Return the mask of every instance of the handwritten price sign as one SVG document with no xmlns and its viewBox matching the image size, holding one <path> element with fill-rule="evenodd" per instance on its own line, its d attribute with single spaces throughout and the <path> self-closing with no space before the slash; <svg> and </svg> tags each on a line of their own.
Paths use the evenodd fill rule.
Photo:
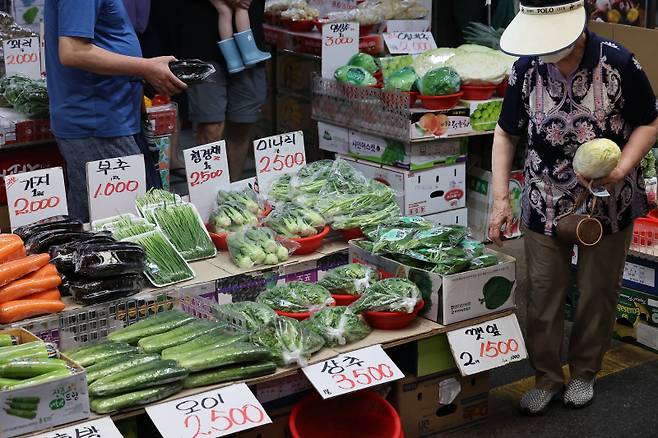
<svg viewBox="0 0 658 438">
<path fill-rule="evenodd" d="M 256 170 L 259 189 L 261 194 L 266 194 L 272 182 L 283 174 L 295 173 L 306 163 L 305 152 L 304 139 L 302 130 L 286 133 L 256 140 L 253 142 L 256 165 Z"/>
<path fill-rule="evenodd" d="M 56 167 L 5 176 L 6 191 L 9 209 L 10 224 L 12 229 L 35 222 L 39 220 L 58 215 L 64 215 L 68 214 L 63 172 L 61 167 Z"/>
<path fill-rule="evenodd" d="M 509 315 L 488 322 L 453 331 L 447 334 L 449 343 L 455 359 L 462 375 L 467 376 L 525 359 L 527 355 L 523 338 L 515 315 Z"/>
<path fill-rule="evenodd" d="M 146 411 L 164 438 L 185 438 L 220 437 L 270 423 L 272 421 L 246 384 L 241 383 L 185 398 L 147 407 Z"/>
<path fill-rule="evenodd" d="M 302 369 L 309 380 L 324 399 L 364 389 L 388 382 L 403 378 L 403 374 L 384 351 L 380 344 L 350 352 L 322 362 L 308 366 Z"/>
<path fill-rule="evenodd" d="M 359 23 L 352 23 L 343 22 L 339 23 L 327 23 L 322 28 L 322 78 L 333 79 L 335 70 L 339 67 L 345 65 L 353 55 L 359 52 Z"/>
<path fill-rule="evenodd" d="M 384 39 L 390 54 L 418 54 L 436 48 L 436 44 L 431 32 L 388 32 L 383 34 Z"/>
<path fill-rule="evenodd" d="M 134 155 L 93 161 L 86 163 L 88 196 L 89 200 L 90 220 L 92 221 L 125 213 L 136 213 L 135 202 L 136 197 L 146 192 L 146 186 L 145 167 L 143 155 Z"/>
<path fill-rule="evenodd" d="M 58 429 L 45 433 L 34 436 L 33 438 L 112 438 L 122 438 L 123 436 L 110 418 L 111 417 L 104 417 L 99 419 L 78 424 L 71 426 Z"/>
<path fill-rule="evenodd" d="M 6 40 L 3 43 L 5 67 L 7 76 L 23 75 L 33 79 L 41 79 L 41 66 L 39 37 L 28 37 L 26 38 L 21 38 Z"/>
<path fill-rule="evenodd" d="M 218 189 L 228 189 L 230 184 L 230 180 L 225 140 L 216 142 L 207 144 L 188 149 L 184 151 L 184 155 L 190 199 L 192 203 L 196 205 L 204 222 L 207 222 L 215 200 Z"/>
</svg>

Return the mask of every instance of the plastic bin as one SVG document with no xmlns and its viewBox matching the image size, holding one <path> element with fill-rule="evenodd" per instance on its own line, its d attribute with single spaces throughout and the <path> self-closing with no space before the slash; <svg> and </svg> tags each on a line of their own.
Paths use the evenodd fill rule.
<svg viewBox="0 0 658 438">
<path fill-rule="evenodd" d="M 634 225 L 633 234 L 632 247 L 639 248 L 652 248 L 658 245 L 658 212 L 655 210 L 650 212 L 647 216 L 636 220 Z"/>
</svg>

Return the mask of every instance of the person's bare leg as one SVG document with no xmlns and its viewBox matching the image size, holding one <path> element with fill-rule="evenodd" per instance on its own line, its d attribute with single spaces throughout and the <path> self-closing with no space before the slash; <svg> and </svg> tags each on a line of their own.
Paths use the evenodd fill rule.
<svg viewBox="0 0 658 438">
<path fill-rule="evenodd" d="M 241 180 L 244 169 L 244 165 L 252 144 L 251 139 L 253 124 L 243 123 L 239 123 L 226 121 L 226 138 L 231 181 Z"/>
<path fill-rule="evenodd" d="M 224 133 L 224 125 L 223 121 L 218 123 L 199 123 L 197 126 L 197 141 L 199 145 L 215 142 L 221 139 Z"/>
<path fill-rule="evenodd" d="M 237 32 L 242 32 L 251 29 L 248 10 L 243 8 L 237 8 L 234 12 L 235 17 L 235 21 Z"/>
<path fill-rule="evenodd" d="M 218 25 L 220 37 L 221 41 L 232 38 L 233 36 L 233 9 L 223 0 L 210 0 L 213 5 L 216 9 L 218 13 Z"/>
</svg>

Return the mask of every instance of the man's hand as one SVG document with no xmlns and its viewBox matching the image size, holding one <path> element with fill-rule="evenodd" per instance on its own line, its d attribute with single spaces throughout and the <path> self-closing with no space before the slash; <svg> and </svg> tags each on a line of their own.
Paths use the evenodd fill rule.
<svg viewBox="0 0 658 438">
<path fill-rule="evenodd" d="M 187 85 L 175 76 L 171 71 L 169 67 L 169 63 L 177 59 L 169 55 L 159 57 L 145 59 L 145 70 L 143 74 L 144 79 L 152 85 L 159 94 L 170 96 L 180 93 L 186 89 Z"/>
<path fill-rule="evenodd" d="M 498 246 L 502 246 L 502 238 L 504 237 L 505 233 L 511 230 L 513 222 L 513 215 L 509 204 L 509 200 L 505 199 L 498 200 L 494 200 L 491 215 L 488 234 L 490 239 Z"/>
</svg>

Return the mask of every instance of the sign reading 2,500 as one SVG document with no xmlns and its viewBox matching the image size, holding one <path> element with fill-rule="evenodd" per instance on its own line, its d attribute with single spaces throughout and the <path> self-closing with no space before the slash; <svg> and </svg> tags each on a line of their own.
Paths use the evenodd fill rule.
<svg viewBox="0 0 658 438">
<path fill-rule="evenodd" d="M 59 205 L 61 199 L 57 196 L 52 196 L 52 197 L 34 200 L 30 201 L 25 198 L 18 198 L 14 203 L 15 213 L 17 216 L 19 215 L 31 213 L 49 208 L 53 208 Z"/>
<path fill-rule="evenodd" d="M 276 172 L 283 170 L 285 168 L 289 169 L 294 167 L 303 165 L 305 161 L 303 153 L 299 152 L 293 154 L 281 155 L 277 154 L 272 158 L 268 156 L 264 156 L 259 159 L 259 173 Z"/>
</svg>

